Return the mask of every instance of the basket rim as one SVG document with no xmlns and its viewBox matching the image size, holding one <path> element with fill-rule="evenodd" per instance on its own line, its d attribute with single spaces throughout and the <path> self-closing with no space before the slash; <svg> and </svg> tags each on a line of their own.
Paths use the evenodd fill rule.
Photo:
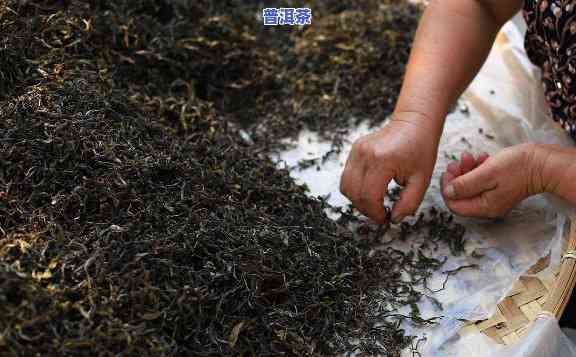
<svg viewBox="0 0 576 357">
<path fill-rule="evenodd" d="M 559 321 L 570 299 L 576 284 L 576 213 L 568 218 L 568 238 L 563 242 L 560 266 L 554 271 L 547 275 L 536 277 L 535 274 L 548 268 L 550 264 L 551 253 L 534 264 L 527 274 L 521 276 L 504 299 L 498 303 L 495 314 L 486 320 L 478 321 L 470 321 L 460 330 L 460 335 L 480 332 L 496 342 L 505 345 L 510 345 L 520 340 L 537 318 L 546 315 L 553 316 Z"/>
</svg>

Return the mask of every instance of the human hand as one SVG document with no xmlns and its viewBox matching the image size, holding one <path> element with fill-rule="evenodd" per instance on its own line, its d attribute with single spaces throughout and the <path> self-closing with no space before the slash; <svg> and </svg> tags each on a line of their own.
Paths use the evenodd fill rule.
<svg viewBox="0 0 576 357">
<path fill-rule="evenodd" d="M 460 161 L 449 164 L 446 171 L 442 177 L 442 193 L 447 206 L 455 214 L 472 217 L 502 217 L 523 200 L 532 195 L 543 192 L 544 185 L 538 172 L 541 172 L 543 163 L 536 151 L 537 146 L 533 144 L 522 144 L 505 149 L 490 157 L 486 154 L 482 154 L 475 158 L 469 153 L 463 152 Z"/>
<path fill-rule="evenodd" d="M 342 175 L 340 186 L 341 192 L 351 200 L 353 205 L 361 212 L 378 223 L 385 223 L 387 218 L 384 206 L 384 198 L 389 182 L 393 179 L 404 188 L 392 210 L 391 217 L 394 222 L 398 222 L 408 215 L 414 214 L 421 202 L 429 184 L 435 163 L 440 132 L 429 118 L 422 117 L 414 113 L 400 113 L 393 116 L 390 123 L 379 131 L 363 137 L 356 141 L 348 158 L 345 169 Z"/>
</svg>

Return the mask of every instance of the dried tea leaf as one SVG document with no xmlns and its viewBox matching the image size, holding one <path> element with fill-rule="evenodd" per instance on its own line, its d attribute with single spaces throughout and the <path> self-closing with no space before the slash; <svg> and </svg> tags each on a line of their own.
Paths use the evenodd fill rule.
<svg viewBox="0 0 576 357">
<path fill-rule="evenodd" d="M 239 335 L 245 323 L 245 322 L 242 321 L 235 325 L 230 334 L 228 341 L 230 348 L 234 348 L 238 340 Z"/>
<path fill-rule="evenodd" d="M 151 313 L 146 313 L 142 315 L 142 318 L 145 320 L 150 321 L 159 319 L 162 315 L 162 313 L 160 312 L 155 312 Z"/>
</svg>

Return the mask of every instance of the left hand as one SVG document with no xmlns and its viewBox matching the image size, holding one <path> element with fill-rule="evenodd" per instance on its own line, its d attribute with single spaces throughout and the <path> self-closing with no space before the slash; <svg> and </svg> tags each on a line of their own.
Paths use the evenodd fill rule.
<svg viewBox="0 0 576 357">
<path fill-rule="evenodd" d="M 536 144 L 521 144 L 503 150 L 495 155 L 482 154 L 476 158 L 467 152 L 463 153 L 460 161 L 449 164 L 447 170 L 442 177 L 442 194 L 449 209 L 456 214 L 471 217 L 489 217 L 493 218 L 503 216 L 523 200 L 530 196 L 541 192 L 542 185 L 537 174 L 541 168 L 535 160 Z"/>
</svg>

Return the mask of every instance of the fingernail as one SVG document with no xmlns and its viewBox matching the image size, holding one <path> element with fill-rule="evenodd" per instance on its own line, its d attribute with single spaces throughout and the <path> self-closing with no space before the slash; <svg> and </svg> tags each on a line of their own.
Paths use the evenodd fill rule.
<svg viewBox="0 0 576 357">
<path fill-rule="evenodd" d="M 445 191 L 445 193 L 446 197 L 450 198 L 454 198 L 456 194 L 455 191 L 454 186 L 452 185 L 448 185 Z"/>
</svg>

